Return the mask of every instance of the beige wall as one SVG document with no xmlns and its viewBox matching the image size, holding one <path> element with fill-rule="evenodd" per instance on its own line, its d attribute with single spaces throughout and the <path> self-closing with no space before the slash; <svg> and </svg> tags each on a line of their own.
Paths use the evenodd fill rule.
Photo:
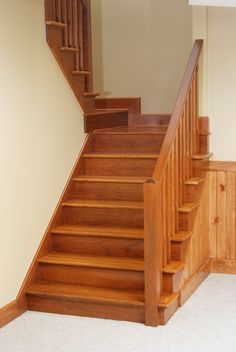
<svg viewBox="0 0 236 352">
<path fill-rule="evenodd" d="M 94 42 L 93 53 L 95 89 L 107 95 L 120 96 L 142 96 L 143 112 L 171 112 L 181 81 L 192 44 L 192 25 L 191 8 L 186 0 L 96 0 L 92 1 L 93 34 Z M 103 79 L 100 75 L 103 70 Z"/>
<path fill-rule="evenodd" d="M 204 92 L 203 97 L 205 101 L 202 113 L 210 117 L 211 125 L 211 150 L 214 154 L 214 160 L 236 160 L 236 143 L 235 139 L 236 121 L 236 71 L 235 67 L 236 57 L 236 46 L 234 45 L 236 36 L 236 8 L 210 7 L 209 8 L 203 7 L 197 8 L 193 7 L 193 29 L 194 39 L 199 32 L 204 32 L 206 41 L 205 54 L 205 62 L 206 68 L 204 74 L 204 79 L 205 83 L 203 88 Z"/>
<path fill-rule="evenodd" d="M 0 208 L 0 307 L 6 304 L 15 298 L 58 200 L 84 140 L 82 112 L 67 84 L 48 48 L 45 41 L 44 12 L 44 0 L 16 0 L 12 1 L 0 0 L 0 124 L 0 193 L 1 197 Z"/>
</svg>

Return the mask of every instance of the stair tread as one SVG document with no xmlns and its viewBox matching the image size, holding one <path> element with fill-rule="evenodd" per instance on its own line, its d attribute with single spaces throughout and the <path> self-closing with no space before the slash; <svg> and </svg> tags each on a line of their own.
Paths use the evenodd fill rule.
<svg viewBox="0 0 236 352">
<path fill-rule="evenodd" d="M 83 96 L 88 97 L 95 97 L 100 95 L 100 93 L 90 92 L 85 92 L 84 91 Z"/>
<path fill-rule="evenodd" d="M 90 71 L 79 70 L 76 70 L 72 71 L 72 74 L 75 75 L 89 75 L 90 73 Z"/>
<path fill-rule="evenodd" d="M 127 228 L 107 226 L 100 226 L 96 225 L 92 226 L 86 225 L 65 225 L 54 228 L 51 232 L 51 233 L 56 234 L 70 234 L 74 235 L 95 236 L 113 237 L 124 238 L 139 239 L 143 239 L 144 237 L 144 230 L 140 228 Z"/>
<path fill-rule="evenodd" d="M 81 301 L 85 301 L 105 303 L 126 304 L 130 304 L 144 306 L 144 291 L 124 290 L 108 288 L 103 288 L 87 286 L 55 283 L 43 282 L 45 283 L 36 283 L 31 286 L 27 291 L 27 295 L 34 295 L 44 297 L 52 297 L 62 299 L 68 299 Z"/>
<path fill-rule="evenodd" d="M 131 201 L 112 200 L 108 200 L 88 199 L 74 199 L 66 201 L 62 204 L 63 206 L 76 207 L 99 208 L 120 209 L 143 209 L 143 202 Z"/>
<path fill-rule="evenodd" d="M 131 154 L 125 153 L 119 154 L 121 153 L 86 153 L 82 155 L 85 158 L 121 158 L 140 159 L 156 159 L 159 155 L 160 154 L 146 153 L 133 153 Z"/>
<path fill-rule="evenodd" d="M 205 177 L 195 177 L 193 178 L 192 178 L 188 180 L 185 181 L 185 184 L 188 185 L 197 185 L 205 181 Z"/>
<path fill-rule="evenodd" d="M 135 305 L 144 306 L 144 291 L 128 290 L 124 290 L 108 288 L 104 288 L 87 286 L 67 284 L 54 283 L 48 282 L 43 282 L 41 283 L 36 283 L 32 285 L 27 289 L 26 293 L 27 295 L 48 298 L 68 299 L 73 300 L 106 303 Z M 168 307 L 177 297 L 178 299 L 178 294 L 172 294 L 170 295 L 162 295 L 158 304 L 158 308 L 164 309 Z"/>
<path fill-rule="evenodd" d="M 171 261 L 170 263 L 165 266 L 166 267 L 162 269 L 163 273 L 167 273 L 168 275 L 168 273 L 173 274 L 181 270 L 182 270 L 185 265 L 185 263 L 183 262 L 175 261 Z"/>
<path fill-rule="evenodd" d="M 203 160 L 210 159 L 213 155 L 213 153 L 208 153 L 206 154 L 197 154 L 192 156 L 192 159 L 195 160 Z"/>
<path fill-rule="evenodd" d="M 192 232 L 193 231 L 178 231 L 174 236 L 172 239 L 172 242 L 182 242 L 189 238 L 190 236 L 191 238 Z"/>
<path fill-rule="evenodd" d="M 64 28 L 67 27 L 67 24 L 61 22 L 55 21 L 51 21 L 49 20 L 45 22 L 47 26 L 48 25 Z"/>
<path fill-rule="evenodd" d="M 183 206 L 178 209 L 179 212 L 183 212 L 188 213 L 192 211 L 199 206 L 199 203 L 185 203 Z"/>
<path fill-rule="evenodd" d="M 82 175 L 73 178 L 73 181 L 80 182 L 88 182 L 115 183 L 138 183 L 143 184 L 148 178 L 149 177 L 130 176 L 98 176 Z"/>
<path fill-rule="evenodd" d="M 60 50 L 62 51 L 77 52 L 80 50 L 76 47 L 61 47 Z"/>
<path fill-rule="evenodd" d="M 160 297 L 160 302 L 158 304 L 158 308 L 165 309 L 175 300 L 179 298 L 179 294 L 178 293 L 175 293 L 171 294 L 162 294 L 161 299 Z"/>
<path fill-rule="evenodd" d="M 96 130 L 92 133 L 95 134 L 108 134 L 112 135 L 121 134 L 148 134 L 161 135 L 165 135 L 166 133 L 166 131 L 160 130 L 160 127 L 158 126 L 151 126 L 134 125 L 130 126 L 123 126 L 112 128 L 104 129 L 100 130 Z"/>
<path fill-rule="evenodd" d="M 89 267 L 104 268 L 125 270 L 138 271 L 144 271 L 144 260 L 141 258 L 113 257 L 115 256 L 95 256 L 76 254 L 72 253 L 56 252 L 50 252 L 50 253 L 39 259 L 39 263 L 55 264 L 59 265 L 78 266 Z"/>
<path fill-rule="evenodd" d="M 130 111 L 127 109 L 108 109 L 104 110 L 97 110 L 93 112 L 87 113 L 85 114 L 86 118 L 88 116 L 97 116 L 109 114 L 118 114 L 126 112 L 128 113 Z M 93 133 L 95 133 L 94 130 Z M 96 130 L 99 131 L 101 130 Z"/>
</svg>

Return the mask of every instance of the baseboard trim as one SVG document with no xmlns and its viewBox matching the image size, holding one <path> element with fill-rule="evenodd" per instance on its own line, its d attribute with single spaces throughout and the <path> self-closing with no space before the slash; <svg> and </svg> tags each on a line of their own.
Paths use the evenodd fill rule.
<svg viewBox="0 0 236 352">
<path fill-rule="evenodd" d="M 25 309 L 20 306 L 17 300 L 12 301 L 12 302 L 1 308 L 0 309 L 0 328 L 1 328 L 9 323 L 25 312 Z"/>
<path fill-rule="evenodd" d="M 198 271 L 190 277 L 188 281 L 185 283 L 180 292 L 180 306 L 182 306 L 189 298 L 200 285 L 208 276 L 210 273 L 210 261 L 208 260 L 204 265 L 200 267 Z"/>
<path fill-rule="evenodd" d="M 234 161 L 216 161 L 212 160 L 214 161 L 209 161 L 208 167 L 208 171 L 219 171 L 236 172 L 236 162 Z"/>
<path fill-rule="evenodd" d="M 211 272 L 214 273 L 232 274 L 236 274 L 236 260 L 228 259 L 216 259 L 212 258 L 211 261 Z"/>
</svg>

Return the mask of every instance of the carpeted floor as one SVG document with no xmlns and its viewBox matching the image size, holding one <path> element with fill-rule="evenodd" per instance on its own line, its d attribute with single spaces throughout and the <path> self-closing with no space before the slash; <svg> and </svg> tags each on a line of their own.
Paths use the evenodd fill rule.
<svg viewBox="0 0 236 352">
<path fill-rule="evenodd" d="M 205 281 L 184 306 L 180 309 L 166 326 L 157 328 L 150 328 L 140 324 L 96 319 L 65 316 L 32 312 L 28 312 L 0 330 L 0 352 L 129 352 L 178 352 L 205 352 L 209 351 L 220 352 L 236 352 L 236 276 L 212 274 Z"/>
</svg>

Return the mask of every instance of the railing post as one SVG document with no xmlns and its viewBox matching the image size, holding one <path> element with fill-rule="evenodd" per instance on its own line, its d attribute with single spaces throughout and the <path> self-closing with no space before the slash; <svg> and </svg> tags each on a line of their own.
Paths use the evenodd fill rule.
<svg viewBox="0 0 236 352">
<path fill-rule="evenodd" d="M 56 7 L 55 0 L 45 0 L 45 17 L 46 21 L 56 21 Z"/>
<path fill-rule="evenodd" d="M 156 326 L 159 324 L 158 303 L 160 302 L 162 274 L 162 223 L 161 215 L 162 211 L 161 202 L 161 189 L 160 184 L 151 179 L 144 184 L 144 259 L 145 265 L 144 269 L 145 291 L 145 324 L 151 326 Z"/>
</svg>

